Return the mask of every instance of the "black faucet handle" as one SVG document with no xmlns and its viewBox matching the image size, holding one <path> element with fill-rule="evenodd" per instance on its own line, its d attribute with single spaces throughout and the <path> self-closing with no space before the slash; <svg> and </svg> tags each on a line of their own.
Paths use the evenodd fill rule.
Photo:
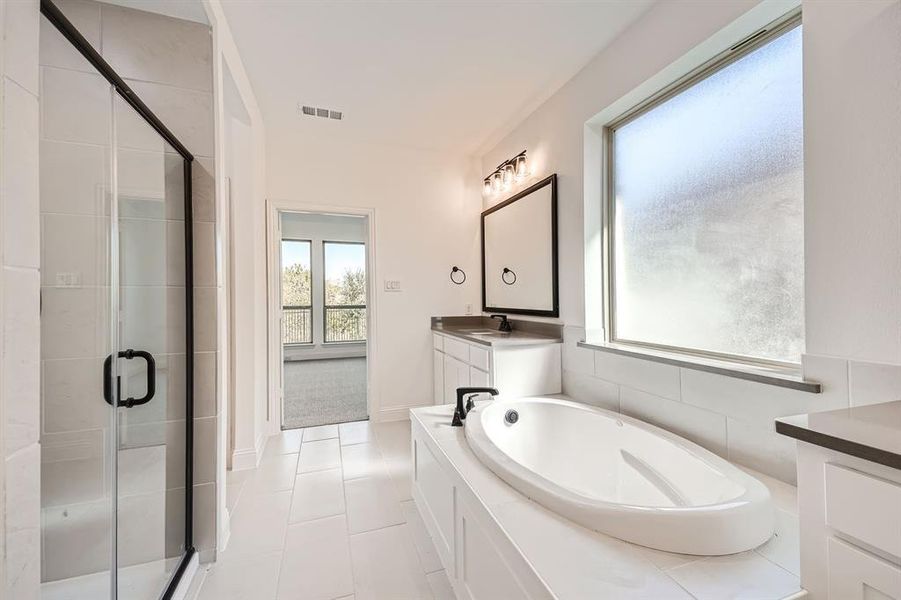
<svg viewBox="0 0 901 600">
<path fill-rule="evenodd" d="M 506 315 L 500 314 L 493 314 L 489 316 L 492 319 L 499 319 L 500 321 L 498 328 L 498 330 L 504 332 L 509 332 L 513 330 L 510 324 Z"/>
<path fill-rule="evenodd" d="M 474 407 L 474 400 L 477 396 L 476 394 L 472 394 L 467 397 L 466 407 L 466 411 L 467 413 L 473 409 Z"/>
</svg>

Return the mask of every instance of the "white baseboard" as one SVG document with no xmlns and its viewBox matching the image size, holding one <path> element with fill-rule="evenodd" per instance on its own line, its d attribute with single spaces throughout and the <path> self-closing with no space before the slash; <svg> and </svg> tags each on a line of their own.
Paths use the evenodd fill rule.
<svg viewBox="0 0 901 600">
<path fill-rule="evenodd" d="M 397 407 L 383 408 L 376 413 L 375 418 L 370 419 L 376 422 L 384 422 L 408 420 L 409 418 L 409 411 L 414 408 L 419 408 L 425 405 L 413 405 Z"/>
<path fill-rule="evenodd" d="M 238 471 L 254 469 L 258 466 L 261 455 L 256 448 L 250 448 L 248 449 L 237 449 L 233 451 L 232 458 L 232 471 Z"/>
</svg>

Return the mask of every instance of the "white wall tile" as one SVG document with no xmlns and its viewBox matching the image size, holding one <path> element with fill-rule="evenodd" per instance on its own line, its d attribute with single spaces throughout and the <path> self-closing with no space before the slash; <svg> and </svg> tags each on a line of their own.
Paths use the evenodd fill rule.
<svg viewBox="0 0 901 600">
<path fill-rule="evenodd" d="M 861 406 L 892 401 L 901 399 L 901 365 L 849 361 L 850 406 Z"/>
<path fill-rule="evenodd" d="M 38 271 L 4 267 L 2 271 L 3 282 L 2 291 L 3 318 L 2 331 L 2 380 L 0 384 L 4 405 L 4 443 L 6 456 L 38 442 L 39 432 L 40 350 L 39 340 L 35 334 L 39 329 L 40 286 Z"/>
<path fill-rule="evenodd" d="M 213 137 L 212 94 L 208 92 L 190 90 L 133 80 L 126 81 L 149 107 L 167 126 L 180 141 L 195 155 L 207 157 L 213 156 Z"/>
<path fill-rule="evenodd" d="M 105 288 L 52 288 L 44 287 L 42 291 L 41 340 L 42 358 L 47 359 L 97 357 L 104 357 L 108 354 L 109 340 L 109 290 Z"/>
<path fill-rule="evenodd" d="M 802 370 L 804 378 L 821 384 L 821 392 L 818 399 L 824 404 L 838 408 L 847 406 L 849 402 L 849 364 L 847 360 L 832 357 L 828 357 L 809 354 L 804 354 L 802 358 Z"/>
<path fill-rule="evenodd" d="M 95 72 L 94 68 L 75 49 L 58 31 L 47 19 L 41 18 L 40 23 L 40 64 L 82 71 Z M 100 49 L 100 3 L 82 0 L 64 0 L 55 3 L 62 12 L 94 48 Z"/>
<path fill-rule="evenodd" d="M 6 576 L 5 597 L 25 600 L 38 598 L 41 573 L 40 555 L 41 543 L 40 472 L 40 445 L 35 443 L 7 457 L 5 464 L 5 533 L 6 543 L 5 570 Z"/>
<path fill-rule="evenodd" d="M 680 369 L 673 366 L 651 361 L 605 352 L 595 351 L 595 376 L 604 380 L 628 386 L 634 389 L 674 400 L 680 400 Z"/>
<path fill-rule="evenodd" d="M 41 246 L 41 268 L 42 286 L 72 285 L 69 280 L 76 286 L 89 286 L 109 285 L 109 254 L 110 222 L 108 217 L 98 217 L 83 215 L 53 214 L 44 214 L 41 218 L 42 225 Z M 125 243 L 134 236 L 127 234 L 129 229 L 125 228 Z M 141 254 L 151 254 L 144 249 Z M 126 254 L 126 268 L 129 261 Z"/>
<path fill-rule="evenodd" d="M 202 24 L 117 6 L 103 5 L 102 10 L 102 44 L 104 57 L 123 78 L 132 78 L 186 88 L 212 91 L 212 41 L 209 27 Z"/>
<path fill-rule="evenodd" d="M 763 472 L 795 486 L 797 480 L 796 467 L 796 444 L 795 440 L 776 433 L 772 430 L 734 419 L 727 418 L 727 440 L 729 460 Z"/>
<path fill-rule="evenodd" d="M 776 386 L 763 384 L 690 369 L 682 369 L 682 400 L 686 403 L 717 412 L 760 428 L 774 430 L 774 421 L 776 417 L 841 408 L 847 405 L 847 400 L 841 395 L 827 395 L 804 392 Z"/>
<path fill-rule="evenodd" d="M 654 424 L 687 438 L 724 457 L 727 455 L 726 418 L 716 413 L 645 393 L 624 386 L 621 390 L 621 404 L 623 413 Z"/>
<path fill-rule="evenodd" d="M 620 408 L 620 386 L 595 377 L 592 375 L 563 369 L 563 393 L 576 401 L 619 412 Z"/>
<path fill-rule="evenodd" d="M 108 146 L 112 103 L 109 83 L 99 74 L 73 71 L 49 67 L 41 67 L 41 139 L 92 144 L 104 147 Z M 72 118 L 72 105 L 78 105 L 78 119 Z"/>
<path fill-rule="evenodd" d="M 5 3 L 6 14 L 4 18 L 3 45 L 3 64 L 4 74 L 34 95 L 38 95 L 38 66 L 36 58 L 39 50 L 39 2 L 35 0 L 18 0 Z"/>
<path fill-rule="evenodd" d="M 46 140 L 40 140 L 40 207 L 42 213 L 76 214 L 97 216 L 109 214 L 109 180 L 107 151 L 103 146 Z"/>
<path fill-rule="evenodd" d="M 36 268 L 40 267 L 39 226 L 38 208 L 39 198 L 39 147 L 38 143 L 39 121 L 39 105 L 36 97 L 17 84 L 9 80 L 2 80 L 3 104 L 1 108 L 3 113 L 2 142 L 4 151 L 0 157 L 0 170 L 4 172 L 0 185 L 0 197 L 2 201 L 2 238 L 3 265 Z"/>
<path fill-rule="evenodd" d="M 581 348 L 577 346 L 577 342 L 584 341 L 584 328 L 572 326 L 565 326 L 563 330 L 564 343 L 563 348 L 563 369 L 583 374 L 594 375 L 594 351 L 586 348 Z"/>
</svg>

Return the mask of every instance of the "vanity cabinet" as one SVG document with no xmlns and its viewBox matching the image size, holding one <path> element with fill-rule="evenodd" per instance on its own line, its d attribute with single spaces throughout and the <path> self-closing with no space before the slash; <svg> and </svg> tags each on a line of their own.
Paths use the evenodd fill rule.
<svg viewBox="0 0 901 600">
<path fill-rule="evenodd" d="M 809 591 L 812 600 L 901 600 L 901 471 L 810 444 L 800 443 L 798 451 L 802 586 Z"/>
<path fill-rule="evenodd" d="M 456 402 L 456 388 L 473 386 L 496 387 L 502 395 L 515 396 L 530 396 L 562 393 L 562 344 L 558 342 L 537 343 L 533 344 L 489 345 L 470 342 L 452 335 L 433 332 L 433 404 L 451 404 Z"/>
</svg>

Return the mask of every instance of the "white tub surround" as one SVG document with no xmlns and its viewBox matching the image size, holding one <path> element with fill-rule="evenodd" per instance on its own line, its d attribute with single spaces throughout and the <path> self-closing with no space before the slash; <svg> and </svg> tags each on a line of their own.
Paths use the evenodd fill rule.
<svg viewBox="0 0 901 600">
<path fill-rule="evenodd" d="M 804 586 L 816 600 L 862 600 L 866 598 L 901 600 L 901 401 L 777 419 L 777 431 L 798 440 L 798 474 L 799 508 L 801 516 L 801 575 Z"/>
<path fill-rule="evenodd" d="M 531 598 L 583 599 L 588 598 L 665 599 L 745 597 L 759 599 L 789 598 L 801 591 L 797 576 L 797 541 L 793 487 L 754 473 L 765 482 L 778 509 L 776 536 L 758 549 L 728 556 L 705 557 L 664 552 L 635 545 L 586 528 L 547 509 L 512 488 L 481 463 L 467 442 L 463 428 L 450 427 L 453 406 L 445 405 L 411 410 L 414 461 L 413 494 L 458 599 Z M 533 443 L 546 452 L 565 443 L 570 436 L 556 430 L 553 444 Z M 475 420 L 490 403 L 480 403 L 470 416 Z"/>
<path fill-rule="evenodd" d="M 470 447 L 479 459 L 504 481 L 545 507 L 588 528 L 657 550 L 699 555 L 725 555 L 750 550 L 764 543 L 773 536 L 775 512 L 766 486 L 702 447 L 661 429 L 617 413 L 564 400 L 545 398 L 528 398 L 490 402 L 473 410 L 466 420 L 465 434 Z M 506 417 L 515 413 L 519 419 L 510 424 Z"/>
</svg>

